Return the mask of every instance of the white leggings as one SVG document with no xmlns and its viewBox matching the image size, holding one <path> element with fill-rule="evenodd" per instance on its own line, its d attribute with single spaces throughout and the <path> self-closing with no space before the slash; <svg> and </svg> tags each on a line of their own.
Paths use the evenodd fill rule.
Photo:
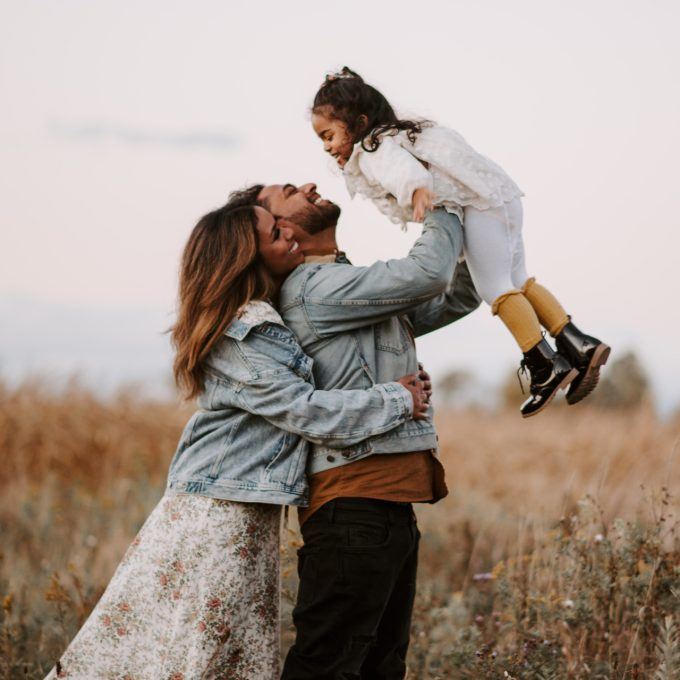
<svg viewBox="0 0 680 680">
<path fill-rule="evenodd" d="M 528 278 L 526 270 L 524 246 L 522 238 L 522 225 L 523 211 L 520 198 L 516 198 L 495 209 L 479 210 L 469 206 L 464 208 L 465 216 L 464 234 L 465 238 L 465 255 L 474 284 L 479 294 L 486 303 L 491 305 L 499 296 L 511 290 L 521 288 Z"/>
</svg>

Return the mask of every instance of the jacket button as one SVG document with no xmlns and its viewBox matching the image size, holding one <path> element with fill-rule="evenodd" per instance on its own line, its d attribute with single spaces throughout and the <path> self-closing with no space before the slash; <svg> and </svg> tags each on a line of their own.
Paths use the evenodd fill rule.
<svg viewBox="0 0 680 680">
<path fill-rule="evenodd" d="M 327 455 L 326 460 L 329 462 L 333 462 L 335 461 L 335 457 L 332 455 Z"/>
</svg>

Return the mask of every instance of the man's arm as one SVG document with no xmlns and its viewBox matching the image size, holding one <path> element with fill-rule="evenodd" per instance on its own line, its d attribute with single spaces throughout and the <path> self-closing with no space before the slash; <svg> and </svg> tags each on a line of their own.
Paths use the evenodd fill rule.
<svg viewBox="0 0 680 680">
<path fill-rule="evenodd" d="M 453 277 L 447 290 L 442 294 L 424 303 L 409 311 L 407 315 L 411 323 L 415 336 L 417 337 L 438 329 L 458 320 L 476 309 L 481 304 L 481 299 L 475 288 L 466 261 L 457 265 Z"/>
<path fill-rule="evenodd" d="M 440 209 L 427 213 L 421 235 L 405 258 L 386 261 L 379 261 L 368 267 L 357 267 L 341 264 L 320 265 L 307 279 L 302 271 L 293 276 L 296 283 L 302 278 L 302 290 L 296 290 L 284 282 L 281 310 L 285 318 L 287 309 L 302 304 L 307 321 L 318 338 L 374 324 L 394 316 L 414 309 L 431 298 L 444 294 L 450 283 L 456 261 L 462 248 L 463 238 L 460 222 L 456 216 Z"/>
</svg>

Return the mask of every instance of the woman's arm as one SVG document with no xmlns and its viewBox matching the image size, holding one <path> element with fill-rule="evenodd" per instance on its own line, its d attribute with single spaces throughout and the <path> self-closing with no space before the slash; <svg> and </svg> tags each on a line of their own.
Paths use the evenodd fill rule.
<svg viewBox="0 0 680 680">
<path fill-rule="evenodd" d="M 323 443 L 333 448 L 345 448 L 371 437 L 385 433 L 400 425 L 414 415 L 420 418 L 424 417 L 423 398 L 419 397 L 417 390 L 423 387 L 414 387 L 414 392 L 398 382 L 378 384 L 367 390 L 317 390 L 292 371 L 248 382 L 238 393 L 244 410 L 262 417 L 279 428 L 297 434 L 314 443 Z"/>
</svg>

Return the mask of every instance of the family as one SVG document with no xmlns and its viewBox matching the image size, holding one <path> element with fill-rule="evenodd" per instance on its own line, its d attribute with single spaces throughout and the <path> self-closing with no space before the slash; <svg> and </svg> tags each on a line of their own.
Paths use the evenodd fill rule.
<svg viewBox="0 0 680 680">
<path fill-rule="evenodd" d="M 232 193 L 226 205 L 203 216 L 191 232 L 181 259 L 177 321 L 172 330 L 175 381 L 188 398 L 197 398 L 199 408 L 186 425 L 170 467 L 166 492 L 128 549 L 103 596 L 47 678 L 155 680 L 404 679 L 416 582 L 419 536 L 413 503 L 435 503 L 448 494 L 432 418 L 430 377 L 417 361 L 415 338 L 459 320 L 487 300 L 518 341 L 532 383 L 522 416 L 539 413 L 562 388 L 572 404 L 591 393 L 610 351 L 606 344 L 579 331 L 552 295 L 524 273 L 520 191 L 498 166 L 472 150 L 456 133 L 430 123 L 399 120 L 383 96 L 348 68 L 327 77 L 315 98 L 311 125 L 344 172 L 350 191 L 370 197 L 394 222 L 422 221 L 422 233 L 405 258 L 354 267 L 335 241 L 341 208 L 318 194 L 316 184 L 257 185 Z M 297 506 L 304 545 L 298 551 L 299 586 L 293 616 L 297 636 L 281 669 L 279 639 L 279 538 L 283 506 Z M 541 325 L 555 337 L 557 352 L 542 335 Z"/>
</svg>

